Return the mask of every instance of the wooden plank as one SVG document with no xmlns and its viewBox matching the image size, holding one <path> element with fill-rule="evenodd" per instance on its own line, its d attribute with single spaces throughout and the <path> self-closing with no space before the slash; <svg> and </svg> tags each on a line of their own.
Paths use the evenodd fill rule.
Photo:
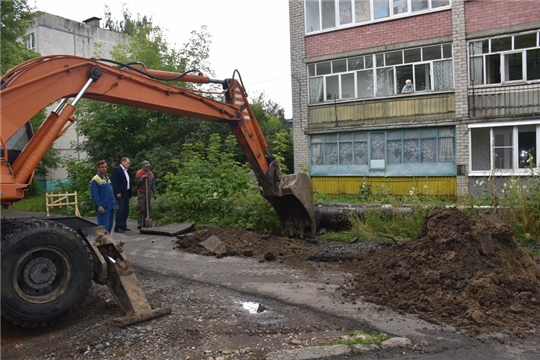
<svg viewBox="0 0 540 360">
<path fill-rule="evenodd" d="M 144 227 L 140 229 L 140 233 L 144 234 L 159 235 L 175 236 L 192 231 L 195 227 L 195 223 L 173 223 L 165 225 L 149 228 L 144 228 Z"/>
</svg>

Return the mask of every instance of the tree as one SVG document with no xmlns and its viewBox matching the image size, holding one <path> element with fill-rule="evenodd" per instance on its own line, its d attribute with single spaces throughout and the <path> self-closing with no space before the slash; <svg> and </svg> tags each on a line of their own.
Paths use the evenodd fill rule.
<svg viewBox="0 0 540 360">
<path fill-rule="evenodd" d="M 124 4 L 123 5 L 122 13 L 123 19 L 121 20 L 115 20 L 113 17 L 109 7 L 105 4 L 105 23 L 104 28 L 112 31 L 125 34 L 129 36 L 133 35 L 134 31 L 137 27 L 145 27 L 148 22 L 151 22 L 151 17 L 150 20 L 145 16 L 141 19 L 133 19 L 131 14 Z"/>
<path fill-rule="evenodd" d="M 26 37 L 26 30 L 34 24 L 34 18 L 35 14 L 30 6 L 28 5 L 27 0 L 13 0 L 11 1 L 0 1 L 1 36 L 0 49 L 0 63 L 1 73 L 3 74 L 12 67 L 32 58 L 39 56 L 39 53 L 31 49 L 27 49 L 26 45 L 23 41 Z"/>
<path fill-rule="evenodd" d="M 121 156 L 129 156 L 134 164 L 138 164 L 143 160 L 149 160 L 153 165 L 154 171 L 158 174 L 175 170 L 170 168 L 171 160 L 178 157 L 184 143 L 199 141 L 207 142 L 211 133 L 219 133 L 223 138 L 230 133 L 229 126 L 176 116 L 155 111 L 143 110 L 119 105 L 86 100 L 80 102 L 78 107 L 79 113 L 78 130 L 86 139 L 80 146 L 80 150 L 85 151 L 92 160 L 104 159 L 111 164 L 117 164 Z M 209 47 L 211 36 L 206 31 L 205 27 L 191 33 L 191 39 L 178 51 L 169 46 L 163 31 L 157 26 L 153 25 L 151 18 L 138 16 L 135 18 L 124 8 L 122 21 L 111 20 L 109 12 L 105 24 L 109 29 L 125 32 L 128 40 L 116 46 L 111 53 L 114 60 L 124 64 L 136 62 L 141 63 L 152 69 L 182 73 L 195 67 L 199 71 L 211 72 L 208 65 Z M 176 84 L 186 87 L 195 85 L 180 83 Z M 158 182 L 158 187 L 163 186 Z"/>
<path fill-rule="evenodd" d="M 269 145 L 269 151 L 280 161 L 281 170 L 286 173 L 290 172 L 294 169 L 293 144 L 292 131 L 288 130 L 283 108 L 271 100 L 266 100 L 264 94 L 259 94 L 253 102 L 252 107 L 256 117 Z"/>
<path fill-rule="evenodd" d="M 222 142 L 232 133 L 229 126 L 202 120 L 176 116 L 155 111 L 144 110 L 118 105 L 86 100 L 79 103 L 78 129 L 86 140 L 81 144 L 80 149 L 86 152 L 93 161 L 104 159 L 110 164 L 117 164 L 121 156 L 129 156 L 136 167 L 144 160 L 150 161 L 156 174 L 173 173 L 179 169 L 176 162 L 185 144 L 199 142 L 208 145 L 211 134 L 218 134 Z M 211 36 L 203 25 L 198 31 L 192 31 L 190 39 L 178 51 L 170 47 L 163 31 L 152 23 L 152 19 L 138 15 L 135 19 L 125 8 L 122 21 L 113 21 L 108 13 L 105 23 L 109 29 L 124 32 L 128 36 L 126 41 L 116 46 L 111 53 L 114 60 L 120 63 L 127 64 L 135 62 L 142 63 L 152 69 L 181 73 L 191 70 L 197 70 L 211 77 L 213 73 L 208 62 Z M 269 132 L 272 143 L 277 132 L 284 131 L 284 110 L 261 96 L 256 99 L 261 105 L 254 104 L 257 116 L 261 118 L 263 130 Z M 247 162 L 237 143 L 235 149 L 235 159 Z M 179 82 L 175 85 L 197 89 L 205 85 Z M 286 154 L 288 146 L 281 135 L 281 157 Z M 162 193 L 166 185 L 164 181 L 157 181 L 158 191 Z"/>
<path fill-rule="evenodd" d="M 105 18 L 105 29 L 126 34 L 129 40 L 116 46 L 111 53 L 116 61 L 129 63 L 133 61 L 141 62 L 150 68 L 176 72 L 182 72 L 194 69 L 210 77 L 215 76 L 209 65 L 209 47 L 211 43 L 211 36 L 204 25 L 197 31 L 192 31 L 190 40 L 177 51 L 168 44 L 164 31 L 158 26 L 154 25 L 151 17 L 142 16 L 138 14 L 134 19 L 128 8 L 123 8 L 123 20 L 114 20 L 106 5 Z"/>
</svg>

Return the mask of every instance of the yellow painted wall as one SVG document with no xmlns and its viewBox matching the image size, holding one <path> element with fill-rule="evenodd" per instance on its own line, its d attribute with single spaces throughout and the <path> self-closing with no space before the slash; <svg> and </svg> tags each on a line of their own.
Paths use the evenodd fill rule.
<svg viewBox="0 0 540 360">
<path fill-rule="evenodd" d="M 415 192 L 415 195 L 451 197 L 456 195 L 457 186 L 456 177 L 447 177 L 364 177 L 312 177 L 313 189 L 316 192 L 332 195 L 337 194 L 359 194 L 362 181 L 367 181 L 371 186 L 371 192 L 374 194 L 385 192 L 389 192 L 394 195 L 410 195 L 411 190 Z"/>
</svg>

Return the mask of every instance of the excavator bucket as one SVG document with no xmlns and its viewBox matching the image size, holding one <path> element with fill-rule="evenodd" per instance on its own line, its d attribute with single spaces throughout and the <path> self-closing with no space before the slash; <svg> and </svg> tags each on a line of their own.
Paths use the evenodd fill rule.
<svg viewBox="0 0 540 360">
<path fill-rule="evenodd" d="M 304 236 L 304 231 L 309 228 L 313 236 L 316 231 L 316 221 L 314 212 L 312 182 L 308 174 L 303 172 L 295 174 L 287 175 L 282 175 L 278 187 L 277 196 L 267 196 L 263 195 L 273 206 L 282 223 L 282 234 L 288 231 L 291 238 L 297 231 L 302 239 Z"/>
<path fill-rule="evenodd" d="M 112 320 L 111 323 L 116 326 L 123 327 L 167 315 L 171 313 L 171 308 L 157 308 L 153 309 L 148 302 L 144 293 L 130 264 L 125 257 L 122 246 L 122 243 L 118 244 L 112 240 L 111 236 L 103 227 L 88 227 L 81 230 L 86 238 L 88 239 L 94 254 L 94 267 L 95 281 L 101 284 L 106 284 L 121 308 L 125 311 L 126 315 Z"/>
</svg>

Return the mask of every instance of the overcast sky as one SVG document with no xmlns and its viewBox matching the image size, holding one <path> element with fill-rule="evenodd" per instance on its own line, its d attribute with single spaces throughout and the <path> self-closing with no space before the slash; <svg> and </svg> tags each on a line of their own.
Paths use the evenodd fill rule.
<svg viewBox="0 0 540 360">
<path fill-rule="evenodd" d="M 104 18 L 105 3 L 110 8 L 113 18 L 117 20 L 122 19 L 122 4 L 126 2 L 128 11 L 135 17 L 139 14 L 152 18 L 154 24 L 159 26 L 167 36 L 168 44 L 177 49 L 189 40 L 191 30 L 199 31 L 202 25 L 207 25 L 207 32 L 211 34 L 210 57 L 209 61 L 217 79 L 223 79 L 231 77 L 235 69 L 239 70 L 250 99 L 264 91 L 265 99 L 275 101 L 284 109 L 286 118 L 292 117 L 288 0 L 128 0 L 87 0 L 83 1 L 65 0 L 28 0 L 29 4 L 37 10 L 80 22 L 92 17 Z"/>
</svg>

